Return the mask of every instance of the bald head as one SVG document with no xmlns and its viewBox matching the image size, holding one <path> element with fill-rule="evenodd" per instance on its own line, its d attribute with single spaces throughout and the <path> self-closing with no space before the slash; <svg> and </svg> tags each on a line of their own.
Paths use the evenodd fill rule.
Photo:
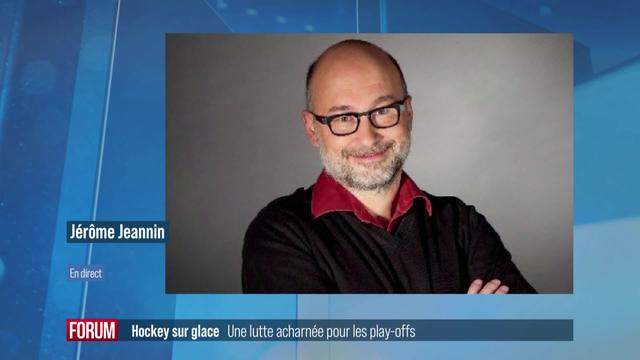
<svg viewBox="0 0 640 360">
<path fill-rule="evenodd" d="M 407 95 L 407 86 L 401 68 L 395 59 L 387 52 L 376 45 L 362 40 L 351 39 L 342 41 L 331 46 L 322 53 L 311 65 L 308 70 L 306 80 L 306 94 L 307 108 L 312 110 L 313 104 L 313 92 L 318 90 L 317 87 L 321 87 L 322 83 L 334 79 L 340 79 L 342 74 L 353 72 L 360 72 L 364 74 L 375 72 L 382 72 L 392 82 L 398 85 L 403 93 L 403 95 Z"/>
</svg>

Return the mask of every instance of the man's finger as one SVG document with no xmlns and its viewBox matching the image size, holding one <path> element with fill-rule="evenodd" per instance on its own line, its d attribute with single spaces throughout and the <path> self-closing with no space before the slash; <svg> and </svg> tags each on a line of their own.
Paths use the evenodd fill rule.
<svg viewBox="0 0 640 360">
<path fill-rule="evenodd" d="M 504 285 L 502 285 L 496 290 L 496 294 L 507 294 L 509 290 L 508 286 Z"/>
<path fill-rule="evenodd" d="M 471 284 L 468 290 L 468 294 L 477 294 L 482 287 L 483 282 L 479 279 L 475 279 Z"/>
<path fill-rule="evenodd" d="M 500 285 L 500 280 L 496 279 L 494 279 L 489 282 L 487 282 L 480 292 L 480 294 L 492 294 L 497 290 Z"/>
</svg>

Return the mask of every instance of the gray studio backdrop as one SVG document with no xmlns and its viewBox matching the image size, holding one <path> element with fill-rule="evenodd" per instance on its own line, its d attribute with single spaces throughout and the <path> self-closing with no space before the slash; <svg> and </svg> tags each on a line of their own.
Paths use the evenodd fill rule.
<svg viewBox="0 0 640 360">
<path fill-rule="evenodd" d="M 170 222 L 170 239 L 166 247 L 166 292 L 191 293 L 211 292 L 216 293 L 241 292 L 241 251 L 245 229 L 258 211 L 275 198 L 313 184 L 322 168 L 317 150 L 307 143 L 300 114 L 304 106 L 305 75 L 308 66 L 328 45 L 347 38 L 358 38 L 374 42 L 394 55 L 404 71 L 414 106 L 413 143 L 406 170 L 422 189 L 438 195 L 454 195 L 477 207 L 497 230 L 525 277 L 542 293 L 572 293 L 573 172 L 572 67 L 572 37 L 567 34 L 271 34 L 168 34 L 166 41 L 167 166 L 166 170 L 167 218 Z"/>
</svg>

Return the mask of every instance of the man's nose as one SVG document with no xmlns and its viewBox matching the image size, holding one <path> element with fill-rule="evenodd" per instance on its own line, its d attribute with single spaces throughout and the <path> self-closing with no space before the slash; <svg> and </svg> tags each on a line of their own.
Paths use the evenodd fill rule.
<svg viewBox="0 0 640 360">
<path fill-rule="evenodd" d="M 375 143 L 381 135 L 379 134 L 378 129 L 373 126 L 370 121 L 367 115 L 362 115 L 360 118 L 360 122 L 359 127 L 355 134 L 363 144 L 367 145 Z"/>
</svg>

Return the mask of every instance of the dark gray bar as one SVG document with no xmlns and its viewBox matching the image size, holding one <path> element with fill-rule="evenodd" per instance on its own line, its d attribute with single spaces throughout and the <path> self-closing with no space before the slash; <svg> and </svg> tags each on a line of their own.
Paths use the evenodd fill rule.
<svg viewBox="0 0 640 360">
<path fill-rule="evenodd" d="M 118 336 L 120 341 L 573 341 L 573 320 L 567 319 L 453 320 L 354 320 L 184 320 L 146 320 L 120 319 Z M 164 329 L 169 331 L 158 331 Z"/>
</svg>

